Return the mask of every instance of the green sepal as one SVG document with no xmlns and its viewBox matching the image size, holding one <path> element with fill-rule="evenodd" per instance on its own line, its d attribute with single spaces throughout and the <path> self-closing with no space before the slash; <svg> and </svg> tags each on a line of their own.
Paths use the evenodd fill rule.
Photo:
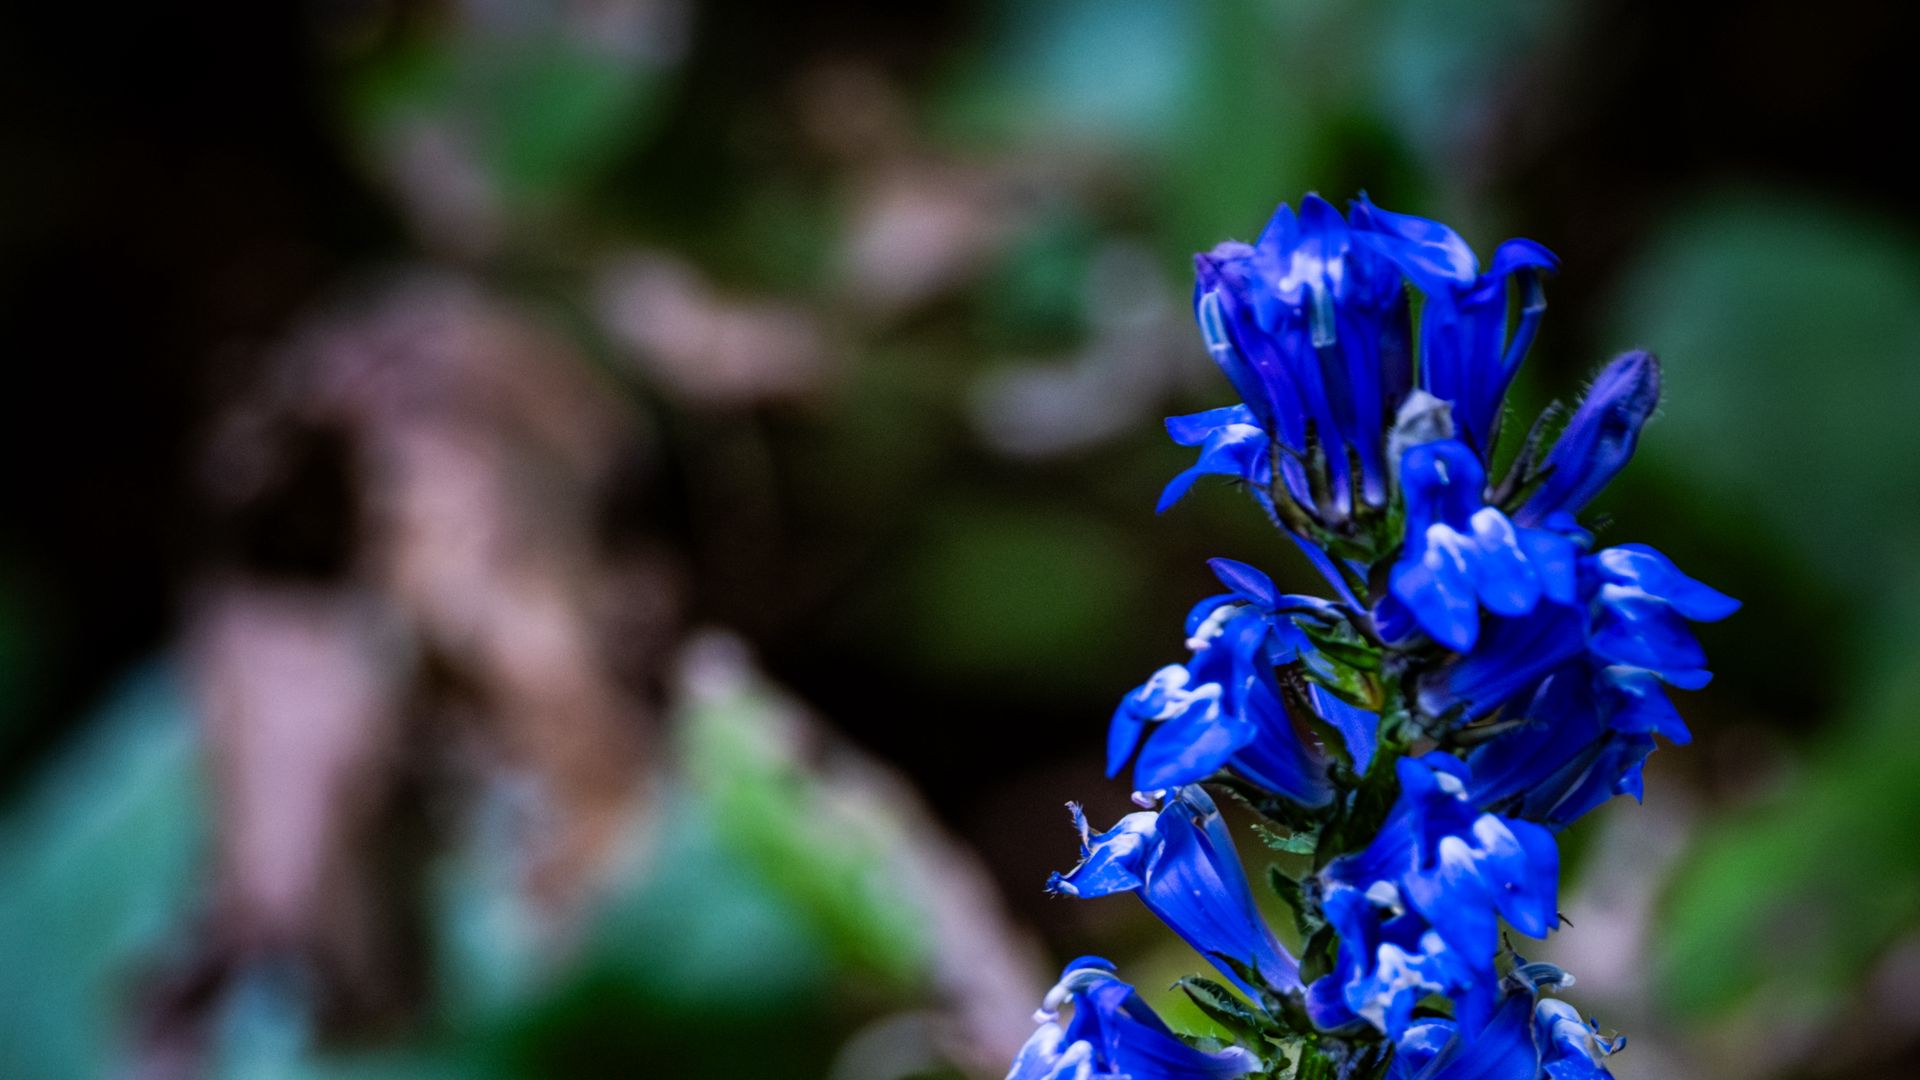
<svg viewBox="0 0 1920 1080">
<path fill-rule="evenodd" d="M 1310 941 L 1313 935 L 1326 924 L 1309 898 L 1303 883 L 1281 871 L 1278 866 L 1270 865 L 1268 869 L 1268 882 L 1273 891 L 1292 911 L 1296 927 L 1303 940 Z"/>
<path fill-rule="evenodd" d="M 1185 993 L 1209 1020 L 1258 1053 L 1268 1038 L 1280 1033 L 1280 1028 L 1268 1014 L 1254 1007 L 1224 984 L 1200 975 L 1188 975 L 1177 981 L 1175 987 Z"/>
<path fill-rule="evenodd" d="M 1305 677 L 1351 705 L 1369 712 L 1378 712 L 1383 707 L 1385 695 L 1379 679 L 1354 667 L 1342 665 L 1329 665 L 1326 671 L 1302 669 Z"/>
<path fill-rule="evenodd" d="M 1286 854 L 1305 855 L 1313 854 L 1318 848 L 1318 831 L 1310 830 L 1284 833 L 1256 821 L 1251 827 L 1254 833 L 1269 849 Z"/>
<path fill-rule="evenodd" d="M 1305 619 L 1296 620 L 1296 624 L 1314 645 L 1317 651 L 1336 663 L 1362 671 L 1378 672 L 1382 665 L 1379 651 L 1344 620 L 1330 624 Z"/>
<path fill-rule="evenodd" d="M 1223 773 L 1207 779 L 1206 786 L 1225 794 L 1267 820 L 1297 832 L 1315 829 L 1324 817 L 1324 813 L 1266 791 L 1238 777 Z"/>
<path fill-rule="evenodd" d="M 1321 923 L 1306 939 L 1299 962 L 1302 983 L 1310 983 L 1331 972 L 1337 940 L 1337 936 L 1332 925 Z"/>
</svg>

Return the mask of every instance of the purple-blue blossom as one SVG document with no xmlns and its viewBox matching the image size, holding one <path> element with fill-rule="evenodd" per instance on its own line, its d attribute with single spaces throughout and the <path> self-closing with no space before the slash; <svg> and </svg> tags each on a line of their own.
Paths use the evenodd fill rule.
<svg viewBox="0 0 1920 1080">
<path fill-rule="evenodd" d="M 1038 1026 L 1013 1063 L 1006 1080 L 1091 1080 L 1105 1078 L 1132 1080 L 1228 1080 L 1259 1070 L 1261 1061 L 1247 1050 L 1232 1046 L 1215 1052 L 1201 1051 L 1182 1041 L 1128 984 L 1116 977 L 1112 963 L 1098 957 L 1083 957 L 1068 964 L 1059 982 L 1049 991 L 1035 1017 Z M 1062 1025 L 1062 1008 L 1071 1008 L 1071 1014 Z"/>
<path fill-rule="evenodd" d="M 1131 813 L 1106 832 L 1093 833 L 1078 805 L 1072 806 L 1073 822 L 1081 838 L 1082 862 L 1071 871 L 1052 876 L 1050 891 L 1084 899 L 1134 892 L 1151 911 L 1245 992 L 1257 996 L 1263 989 L 1282 992 L 1299 988 L 1298 966 L 1262 918 L 1232 840 L 1213 800 L 1198 786 L 1189 786 L 1176 791 L 1161 810 Z M 1250 984 L 1242 971 L 1259 980 L 1262 986 Z"/>
<path fill-rule="evenodd" d="M 1399 1037 L 1411 1020 L 1413 1006 L 1431 993 L 1454 999 L 1463 1021 L 1484 1020 L 1492 1008 L 1500 920 L 1527 936 L 1542 937 L 1557 924 L 1558 850 L 1551 832 L 1539 824 L 1488 813 L 1473 804 L 1471 770 L 1451 754 L 1431 753 L 1397 762 L 1401 795 L 1368 848 L 1332 861 L 1321 876 L 1329 920 L 1342 934 L 1334 971 L 1316 981 L 1307 998 L 1308 1009 L 1320 1026 L 1336 1030 L 1361 1020 L 1391 1037 Z"/>
<path fill-rule="evenodd" d="M 1421 1080 L 1606 1080 L 1605 1059 L 1624 1045 L 1541 989 L 1570 986 L 1572 977 L 1513 955 L 1506 932 L 1540 938 L 1558 928 L 1559 830 L 1618 794 L 1641 795 L 1643 762 L 1659 740 L 1684 745 L 1692 736 L 1667 691 L 1702 689 L 1712 676 L 1693 626 L 1729 617 L 1740 605 L 1642 543 L 1598 548 L 1579 516 L 1629 462 L 1659 402 L 1661 365 L 1649 352 L 1630 352 L 1603 368 L 1557 435 L 1544 418 L 1515 453 L 1498 455 L 1509 387 L 1539 328 L 1554 255 L 1528 239 L 1502 243 L 1484 273 L 1468 243 L 1446 225 L 1357 201 L 1346 216 L 1312 195 L 1295 211 L 1282 205 L 1254 244 L 1227 242 L 1196 258 L 1195 312 L 1202 340 L 1241 402 L 1167 420 L 1168 433 L 1198 458 L 1164 487 L 1164 511 L 1208 475 L 1236 482 L 1327 584 L 1327 598 L 1284 593 L 1271 576 L 1237 560 L 1212 560 L 1225 591 L 1195 605 L 1184 626 L 1189 658 L 1163 667 L 1123 698 L 1108 724 L 1108 775 L 1126 774 L 1143 810 L 1096 834 L 1075 807 L 1082 861 L 1048 887 L 1082 899 L 1132 893 L 1242 994 L 1195 976 L 1180 985 L 1241 1050 L 1175 1036 L 1103 962 L 1071 965 L 1012 1078 L 1240 1076 L 1280 1048 L 1299 1074 Z M 1268 927 L 1219 809 L 1202 784 L 1232 793 L 1266 821 L 1262 838 L 1287 854 L 1268 879 L 1294 914 L 1303 942 L 1297 959 Z M 1062 1028 L 1056 1009 L 1071 998 L 1076 1017 Z"/>
</svg>

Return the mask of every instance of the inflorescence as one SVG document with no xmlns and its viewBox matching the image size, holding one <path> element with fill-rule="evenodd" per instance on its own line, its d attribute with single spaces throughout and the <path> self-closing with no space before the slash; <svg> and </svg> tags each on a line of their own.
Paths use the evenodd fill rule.
<svg viewBox="0 0 1920 1080">
<path fill-rule="evenodd" d="M 1073 807 L 1082 861 L 1048 883 L 1054 893 L 1085 899 L 1129 891 L 1217 969 L 1222 980 L 1190 975 L 1178 984 L 1226 1037 L 1176 1035 L 1101 958 L 1075 960 L 1046 999 L 1008 1080 L 1270 1076 L 1341 1080 L 1577 1080 L 1609 1076 L 1603 1060 L 1623 1044 L 1548 993 L 1572 984 L 1567 972 L 1517 956 L 1505 931 L 1539 939 L 1558 927 L 1559 830 L 1617 794 L 1641 795 L 1641 769 L 1658 736 L 1680 745 L 1690 737 L 1665 688 L 1701 689 L 1711 677 L 1689 623 L 1724 619 L 1740 605 L 1642 544 L 1597 548 L 1578 516 L 1625 464 L 1658 400 L 1660 369 L 1652 354 L 1632 351 L 1608 364 L 1558 432 L 1550 409 L 1497 470 L 1507 391 L 1539 328 L 1554 255 L 1531 240 L 1506 241 L 1485 272 L 1453 229 L 1356 200 L 1348 215 L 1310 194 L 1297 212 L 1283 204 L 1255 244 L 1228 242 L 1196 257 L 1195 313 L 1204 342 L 1241 403 L 1166 421 L 1171 438 L 1200 454 L 1163 492 L 1163 511 L 1205 476 L 1223 476 L 1242 487 L 1327 579 L 1329 597 L 1282 595 L 1265 572 L 1229 559 L 1210 563 L 1225 591 L 1198 603 L 1185 624 L 1188 660 L 1161 668 L 1122 700 L 1109 726 L 1108 775 L 1129 771 L 1140 811 L 1099 832 Z M 1280 861 L 1265 876 L 1293 912 L 1299 947 L 1291 951 L 1266 923 L 1210 788 L 1244 802 L 1266 820 L 1256 830 Z"/>
</svg>

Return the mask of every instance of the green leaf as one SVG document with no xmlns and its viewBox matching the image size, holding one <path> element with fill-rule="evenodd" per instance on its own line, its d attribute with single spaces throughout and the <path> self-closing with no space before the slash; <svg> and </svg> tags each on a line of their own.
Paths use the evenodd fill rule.
<svg viewBox="0 0 1920 1080">
<path fill-rule="evenodd" d="M 1314 644 L 1317 649 L 1335 662 L 1364 671 L 1377 672 L 1381 667 L 1381 657 L 1377 648 L 1363 638 L 1345 621 L 1333 624 L 1327 624 L 1305 619 L 1297 619 L 1296 623 Z"/>
<path fill-rule="evenodd" d="M 1324 921 L 1309 902 L 1301 882 L 1287 875 L 1276 866 L 1268 866 L 1268 879 L 1270 887 L 1289 907 L 1293 913 L 1296 925 L 1302 938 L 1309 941 L 1325 925 Z"/>
<path fill-rule="evenodd" d="M 1257 1051 L 1276 1028 L 1271 1018 L 1255 1008 L 1225 985 L 1203 976 L 1189 975 L 1178 980 L 1175 986 L 1186 994 L 1208 1019 Z"/>
<path fill-rule="evenodd" d="M 1305 831 L 1318 828 L 1324 815 L 1291 800 L 1273 795 L 1236 777 L 1223 775 L 1206 782 L 1208 787 L 1224 794 L 1264 818 L 1295 831 Z"/>
<path fill-rule="evenodd" d="M 1300 831 L 1284 833 L 1260 823 L 1254 823 L 1252 827 L 1255 834 L 1266 846 L 1275 851 L 1291 854 L 1312 854 L 1316 849 L 1318 841 L 1318 833 L 1310 831 Z"/>
<path fill-rule="evenodd" d="M 1257 968 L 1234 957 L 1220 952 L 1207 953 L 1208 960 L 1230 972 L 1240 981 L 1257 990 L 1259 1007 L 1270 1016 L 1282 1014 L 1285 1009 L 1285 1002 L 1268 988 L 1267 980 Z"/>
<path fill-rule="evenodd" d="M 1761 806 L 1745 806 L 1706 827 L 1679 865 L 1658 920 L 1657 985 L 1669 1004 L 1697 1017 L 1726 1015 L 1748 1006 L 1776 1010 L 1782 1001 L 1814 1014 L 1842 1007 L 1883 952 L 1920 923 L 1920 851 L 1911 840 L 1920 829 L 1920 749 L 1907 730 L 1920 703 L 1920 676 L 1907 659 L 1920 644 L 1920 633 L 1890 632 L 1885 656 L 1866 666 L 1854 684 L 1874 688 L 1872 697 L 1845 708 L 1846 725 L 1817 750 L 1791 783 Z"/>
<path fill-rule="evenodd" d="M 197 734 L 177 672 L 156 662 L 136 672 L 112 692 L 103 709 L 7 809 L 0 834 L 0 1050 L 1 1073 L 24 1076 L 88 1076 L 109 1074 L 129 975 L 184 926 L 208 875 L 208 795 L 201 767 Z"/>
<path fill-rule="evenodd" d="M 1331 925 L 1322 924 L 1308 937 L 1300 958 L 1300 974 L 1303 982 L 1309 983 L 1331 972 L 1337 939 L 1337 935 Z"/>
</svg>

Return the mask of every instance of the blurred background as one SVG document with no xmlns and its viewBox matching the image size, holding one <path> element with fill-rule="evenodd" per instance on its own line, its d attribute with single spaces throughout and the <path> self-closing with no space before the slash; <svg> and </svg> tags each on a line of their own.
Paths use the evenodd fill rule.
<svg viewBox="0 0 1920 1080">
<path fill-rule="evenodd" d="M 1749 606 L 1704 634 L 1720 678 L 1681 703 L 1698 741 L 1654 756 L 1645 807 L 1617 802 L 1569 834 L 1568 933 L 1542 951 L 1577 971 L 1579 1005 L 1633 1038 L 1618 1077 L 1911 1077 L 1920 1061 L 1920 571 L 1920 220 L 1909 166 L 1911 17 L 1871 1 L 1674 5 L 1647 0 L 935 0 L 914 4 L 740 0 L 343 0 L 266 4 L 8 6 L 0 32 L 0 340 L 13 359 L 0 427 L 8 464 L 0 552 L 0 1073 L 8 1077 L 998 1077 L 1061 960 L 1102 951 L 1182 1023 L 1201 1022 L 1162 989 L 1198 961 L 1133 903 L 1049 901 L 1042 882 L 1076 855 L 1062 802 L 1080 798 L 1100 824 L 1130 808 L 1099 769 L 1105 720 L 1118 695 L 1182 652 L 1179 619 L 1225 554 L 1312 589 L 1298 556 L 1224 487 L 1153 517 L 1158 485 L 1188 462 L 1158 420 L 1230 400 L 1190 326 L 1190 252 L 1256 233 L 1275 203 L 1314 189 L 1454 222 L 1483 253 L 1509 234 L 1540 239 L 1566 260 L 1519 403 L 1573 397 L 1600 362 L 1633 345 L 1666 358 L 1667 404 L 1612 493 L 1607 538 L 1649 541 Z"/>
</svg>

